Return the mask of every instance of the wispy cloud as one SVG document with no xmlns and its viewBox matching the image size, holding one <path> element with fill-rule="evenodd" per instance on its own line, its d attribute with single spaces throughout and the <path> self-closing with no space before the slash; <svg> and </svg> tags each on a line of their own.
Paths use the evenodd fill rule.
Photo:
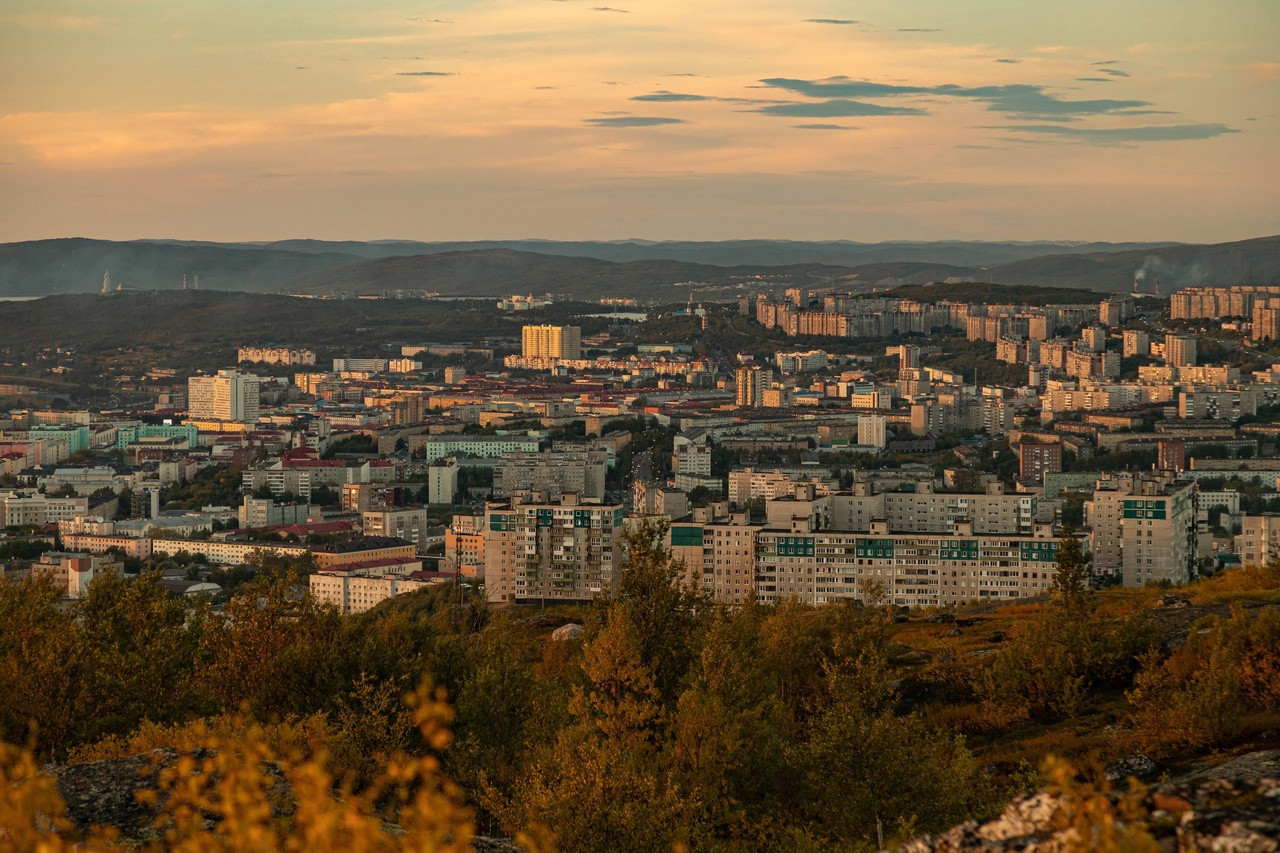
<svg viewBox="0 0 1280 853">
<path fill-rule="evenodd" d="M 676 93 L 664 90 L 658 92 L 642 95 L 632 97 L 631 100 L 635 101 L 650 102 L 698 102 L 712 100 L 717 100 L 709 96 L 683 93 Z"/>
<path fill-rule="evenodd" d="M 854 130 L 858 127 L 835 124 L 825 123 L 810 123 L 808 124 L 800 124 L 792 125 L 794 129 L 811 130 L 837 131 Z"/>
<path fill-rule="evenodd" d="M 442 77 L 455 76 L 457 72 L 425 71 L 404 71 L 400 72 L 396 72 L 396 76 L 411 77 Z"/>
<path fill-rule="evenodd" d="M 1260 83 L 1280 81 L 1280 62 L 1261 62 L 1249 65 L 1246 69 L 1246 75 L 1253 83 Z"/>
<path fill-rule="evenodd" d="M 1186 125 L 1130 127 L 1126 128 L 1086 128 L 1057 125 L 1021 125 L 1007 126 L 1001 129 L 1015 132 L 1066 137 L 1084 141 L 1104 144 L 1167 141 L 1179 141 L 1208 139 L 1240 132 L 1224 124 L 1191 124 Z"/>
<path fill-rule="evenodd" d="M 1053 117 L 1127 112 L 1150 106 L 1149 102 L 1138 100 L 1114 100 L 1108 99 L 1068 100 L 1046 93 L 1044 86 L 1022 84 L 970 87 L 947 84 L 927 87 L 886 84 L 836 77 L 815 81 L 786 78 L 769 78 L 761 80 L 763 84 L 815 98 L 891 97 L 913 95 L 925 95 L 971 99 L 983 102 L 993 111 L 1023 115 Z M 923 114 L 922 110 L 910 114 Z"/>
<path fill-rule="evenodd" d="M 758 108 L 753 111 L 768 115 L 799 118 L 808 117 L 818 118 L 884 116 L 901 115 L 927 115 L 925 111 L 917 108 L 893 107 L 846 99 L 835 99 L 812 103 L 794 103 L 774 104 Z"/>
<path fill-rule="evenodd" d="M 669 117 L 647 116 L 618 116 L 616 117 L 585 119 L 586 123 L 601 127 L 622 128 L 635 128 L 682 124 L 687 123 L 682 119 Z"/>
<path fill-rule="evenodd" d="M 850 25 L 856 25 L 860 21 L 849 19 L 823 18 L 811 18 L 805 20 L 805 22 L 829 25 L 845 26 Z"/>
<path fill-rule="evenodd" d="M 629 13 L 630 10 L 627 10 L 613 7 L 601 6 L 593 7 L 593 11 L 604 12 L 624 13 Z"/>
<path fill-rule="evenodd" d="M 898 28 L 897 32 L 908 33 L 929 33 L 942 32 L 942 30 L 938 28 L 927 28 L 917 27 L 915 28 Z"/>
<path fill-rule="evenodd" d="M 999 58 L 993 61 L 998 63 L 1009 64 L 1017 64 L 1021 62 L 1021 60 L 1014 58 Z"/>
</svg>

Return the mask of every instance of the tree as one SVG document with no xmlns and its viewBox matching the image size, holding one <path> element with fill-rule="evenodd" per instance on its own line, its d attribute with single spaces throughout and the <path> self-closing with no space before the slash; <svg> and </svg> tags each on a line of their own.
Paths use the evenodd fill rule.
<svg viewBox="0 0 1280 853">
<path fill-rule="evenodd" d="M 1054 582 L 1054 590 L 1060 604 L 1069 612 L 1074 612 L 1084 603 L 1089 591 L 1089 581 L 1092 576 L 1091 556 L 1084 552 L 1081 540 L 1070 525 L 1064 525 L 1057 549 L 1057 572 Z"/>
</svg>

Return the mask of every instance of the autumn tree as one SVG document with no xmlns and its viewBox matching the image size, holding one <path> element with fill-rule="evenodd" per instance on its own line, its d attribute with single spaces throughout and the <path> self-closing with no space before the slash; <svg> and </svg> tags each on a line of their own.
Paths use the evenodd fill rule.
<svg viewBox="0 0 1280 853">
<path fill-rule="evenodd" d="M 1089 592 L 1089 582 L 1092 575 L 1091 555 L 1085 553 L 1082 542 L 1070 525 L 1064 525 L 1058 544 L 1056 558 L 1057 570 L 1054 582 L 1054 593 L 1060 604 L 1069 612 L 1075 612 L 1082 606 Z"/>
<path fill-rule="evenodd" d="M 110 570 L 91 581 L 86 595 L 76 601 L 71 611 L 82 635 L 87 672 L 82 683 L 85 704 L 95 710 L 82 719 L 77 740 L 90 741 L 105 734 L 125 735 L 144 720 L 160 723 L 177 722 L 212 710 L 207 697 L 196 686 L 197 657 L 205 623 L 205 607 L 194 607 L 159 584 L 160 573 L 152 570 L 132 579 Z"/>
</svg>

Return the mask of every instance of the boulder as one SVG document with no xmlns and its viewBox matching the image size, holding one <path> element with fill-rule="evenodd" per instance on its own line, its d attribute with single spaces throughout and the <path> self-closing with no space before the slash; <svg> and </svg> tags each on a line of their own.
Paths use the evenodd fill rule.
<svg viewBox="0 0 1280 853">
<path fill-rule="evenodd" d="M 583 634 L 584 630 L 582 625 L 574 623 L 568 623 L 554 630 L 551 635 L 552 640 L 560 642 L 572 641 L 577 639 Z"/>
</svg>

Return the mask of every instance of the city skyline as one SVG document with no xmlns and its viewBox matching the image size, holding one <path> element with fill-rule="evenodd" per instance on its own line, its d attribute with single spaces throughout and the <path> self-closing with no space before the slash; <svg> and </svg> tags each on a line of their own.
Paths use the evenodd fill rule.
<svg viewBox="0 0 1280 853">
<path fill-rule="evenodd" d="M 141 1 L 22 3 L 0 15 L 0 190 L 10 202 L 0 217 L 0 241 L 66 236 L 227 240 L 404 238 L 426 240 L 505 239 L 1030 239 L 1230 241 L 1278 232 L 1271 190 L 1280 178 L 1280 58 L 1273 45 L 1280 9 L 1260 1 L 1219 8 L 1192 2 L 1075 3 L 1064 21 L 1012 2 L 717 4 L 532 2 L 342 3 L 175 5 Z"/>
</svg>

